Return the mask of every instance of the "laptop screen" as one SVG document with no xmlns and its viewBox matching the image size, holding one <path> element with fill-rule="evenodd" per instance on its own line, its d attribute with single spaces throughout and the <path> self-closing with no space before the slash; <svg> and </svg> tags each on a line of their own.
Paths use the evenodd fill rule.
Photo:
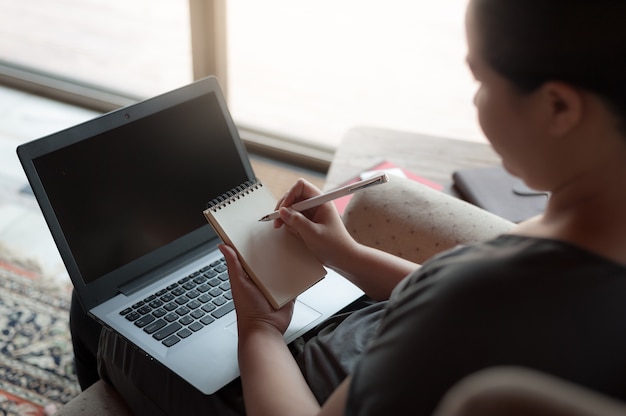
<svg viewBox="0 0 626 416">
<path fill-rule="evenodd" d="M 89 283 L 172 243 L 201 228 L 205 233 L 214 235 L 202 213 L 208 201 L 251 178 L 251 170 L 238 138 L 234 139 L 230 126 L 213 91 L 145 116 L 139 116 L 134 121 L 132 113 L 122 115 L 129 121 L 96 135 L 35 158 L 32 162 L 84 283 Z"/>
</svg>

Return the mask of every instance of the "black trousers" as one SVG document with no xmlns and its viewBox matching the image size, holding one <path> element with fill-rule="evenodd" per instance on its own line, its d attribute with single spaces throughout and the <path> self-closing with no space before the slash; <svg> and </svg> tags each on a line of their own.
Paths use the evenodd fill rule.
<svg viewBox="0 0 626 416">
<path fill-rule="evenodd" d="M 99 340 L 102 329 L 102 326 L 85 312 L 77 297 L 73 291 L 71 301 L 70 318 L 69 322 L 73 348 L 74 352 L 74 363 L 77 376 L 81 389 L 84 390 L 100 379 L 97 368 L 97 356 Z"/>
</svg>

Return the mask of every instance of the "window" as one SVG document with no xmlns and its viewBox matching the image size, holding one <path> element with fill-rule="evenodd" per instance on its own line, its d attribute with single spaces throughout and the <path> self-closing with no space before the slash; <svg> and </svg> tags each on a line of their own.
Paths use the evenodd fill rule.
<svg viewBox="0 0 626 416">
<path fill-rule="evenodd" d="M 225 71 L 224 82 L 231 111 L 238 125 L 251 136 L 277 137 L 288 141 L 274 140 L 274 147 L 285 148 L 287 141 L 324 149 L 330 155 L 346 130 L 355 125 L 369 125 L 479 141 L 483 140 L 471 101 L 476 86 L 465 64 L 464 14 L 468 0 L 411 1 L 407 0 L 319 0 L 312 2 L 285 0 L 50 0 L 0 0 L 3 23 L 0 27 L 0 70 L 11 65 L 25 72 L 44 73 L 65 81 L 57 90 L 73 89 L 73 82 L 119 92 L 131 100 L 149 97 L 190 82 L 194 77 L 217 68 Z"/>
<path fill-rule="evenodd" d="M 120 92 L 124 95 L 141 98 L 151 96 L 185 84 L 192 80 L 188 0 L 60 0 L 56 1 L 40 0 L 17 1 L 11 0 L 0 0 L 0 13 L 3 17 L 3 23 L 0 27 L 0 60 L 23 68 L 53 75 L 57 77 Z"/>
<path fill-rule="evenodd" d="M 345 131 L 354 125 L 372 125 L 471 140 L 483 140 L 477 124 L 472 101 L 475 84 L 465 64 L 466 51 L 464 25 L 464 17 L 467 0 L 410 1 L 394 0 L 383 2 L 371 0 L 320 0 L 313 2 L 296 2 L 288 0 L 237 0 L 227 2 L 227 33 L 229 106 L 239 124 L 333 147 L 337 145 Z"/>
</svg>

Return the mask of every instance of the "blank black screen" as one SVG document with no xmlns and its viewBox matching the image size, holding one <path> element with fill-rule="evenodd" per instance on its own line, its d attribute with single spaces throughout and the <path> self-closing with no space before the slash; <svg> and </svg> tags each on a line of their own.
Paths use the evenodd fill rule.
<svg viewBox="0 0 626 416">
<path fill-rule="evenodd" d="M 196 230 L 208 224 L 202 213 L 208 201 L 249 179 L 240 151 L 232 137 L 215 95 L 211 93 L 149 116 L 135 120 L 109 131 L 76 143 L 34 160 L 34 164 L 83 279 L 88 283 Z"/>
</svg>

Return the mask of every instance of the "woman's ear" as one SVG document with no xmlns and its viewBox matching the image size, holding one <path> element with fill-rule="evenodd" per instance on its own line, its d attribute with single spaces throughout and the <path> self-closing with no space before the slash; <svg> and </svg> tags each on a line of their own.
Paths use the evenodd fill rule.
<svg viewBox="0 0 626 416">
<path fill-rule="evenodd" d="M 584 105 L 583 96 L 579 90 L 563 82 L 550 81 L 541 86 L 542 96 L 545 101 L 544 109 L 548 112 L 548 127 L 550 133 L 557 136 L 561 136 L 569 132 L 579 124 L 583 115 Z"/>
</svg>

